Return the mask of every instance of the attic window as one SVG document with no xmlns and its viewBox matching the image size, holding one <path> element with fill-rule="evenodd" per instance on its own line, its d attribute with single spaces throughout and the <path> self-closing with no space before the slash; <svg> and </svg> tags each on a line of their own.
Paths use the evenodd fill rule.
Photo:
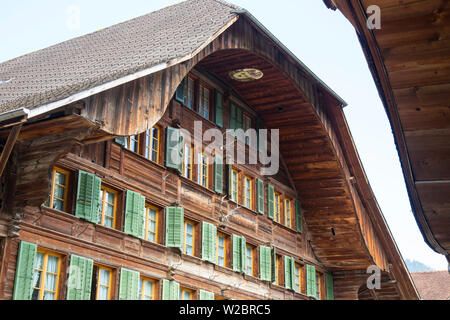
<svg viewBox="0 0 450 320">
<path fill-rule="evenodd" d="M 230 72 L 229 75 L 231 79 L 242 82 L 247 82 L 261 79 L 263 76 L 263 72 L 257 69 L 251 68 L 246 68 L 244 69 L 238 69 Z"/>
</svg>

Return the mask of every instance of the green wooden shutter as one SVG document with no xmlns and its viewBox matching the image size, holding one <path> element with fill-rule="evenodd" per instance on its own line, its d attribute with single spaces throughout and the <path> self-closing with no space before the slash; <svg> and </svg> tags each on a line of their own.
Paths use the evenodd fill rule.
<svg viewBox="0 0 450 320">
<path fill-rule="evenodd" d="M 21 241 L 19 245 L 18 253 L 17 257 L 15 279 L 14 285 L 13 300 L 30 300 L 32 291 L 32 280 L 33 276 L 35 259 L 37 251 L 37 245 L 29 242 Z"/>
<path fill-rule="evenodd" d="M 307 264 L 306 266 L 307 288 L 307 295 L 311 297 L 316 297 L 316 283 L 315 270 L 315 266 L 312 266 Z"/>
<path fill-rule="evenodd" d="M 162 300 L 179 300 L 179 283 L 165 279 L 163 279 L 162 286 Z"/>
<path fill-rule="evenodd" d="M 295 200 L 295 216 L 296 228 L 297 232 L 302 233 L 302 213 L 301 204 L 299 200 Z"/>
<path fill-rule="evenodd" d="M 99 197 L 100 195 L 101 179 L 90 173 L 85 172 L 80 170 L 79 172 L 78 179 L 77 194 L 75 215 L 79 217 L 94 223 L 98 223 Z"/>
<path fill-rule="evenodd" d="M 214 300 L 214 293 L 212 292 L 207 291 L 200 289 L 199 292 L 199 300 Z"/>
<path fill-rule="evenodd" d="M 217 155 L 215 156 L 214 173 L 214 188 L 215 192 L 222 194 L 223 192 L 223 159 L 221 156 Z"/>
<path fill-rule="evenodd" d="M 261 214 L 264 214 L 264 183 L 261 179 L 257 179 L 257 212 Z"/>
<path fill-rule="evenodd" d="M 270 247 L 262 246 L 260 246 L 260 276 L 261 280 L 270 281 L 271 281 L 272 277 L 272 272 L 271 263 L 272 265 L 271 249 Z"/>
<path fill-rule="evenodd" d="M 124 224 L 124 232 L 140 238 L 144 238 L 144 230 L 145 208 L 145 197 L 139 193 L 127 189 L 126 196 L 125 221 Z"/>
<path fill-rule="evenodd" d="M 217 227 L 209 223 L 203 221 L 202 226 L 202 258 L 212 263 L 216 263 L 216 243 L 217 231 Z"/>
<path fill-rule="evenodd" d="M 183 158 L 184 150 L 184 138 L 182 134 L 180 129 L 170 127 L 166 127 L 166 167 L 176 169 L 181 175 L 182 171 Z"/>
<path fill-rule="evenodd" d="M 268 184 L 267 187 L 268 206 L 268 218 L 273 219 L 274 219 L 274 188 L 272 185 Z"/>
<path fill-rule="evenodd" d="M 93 260 L 75 255 L 71 255 L 70 259 L 69 276 L 67 286 L 67 300 L 90 300 L 91 292 L 92 279 L 93 269 Z"/>
<path fill-rule="evenodd" d="M 216 90 L 215 91 L 215 121 L 216 125 L 222 128 L 223 126 L 223 97 L 222 93 Z"/>
<path fill-rule="evenodd" d="M 230 104 L 230 129 L 236 129 L 237 127 L 237 107 L 232 101 Z"/>
<path fill-rule="evenodd" d="M 243 129 L 243 112 L 241 108 L 237 107 L 236 108 L 236 125 L 237 129 Z M 244 135 L 242 131 L 237 137 L 239 140 L 244 141 Z"/>
<path fill-rule="evenodd" d="M 226 166 L 228 166 L 228 195 L 231 200 L 232 197 L 232 174 L 233 170 L 232 169 L 232 165 L 230 164 Z"/>
<path fill-rule="evenodd" d="M 186 78 L 184 78 L 179 85 L 176 90 L 175 97 L 175 99 L 182 103 L 182 104 L 186 104 L 186 93 L 185 89 L 186 85 Z"/>
<path fill-rule="evenodd" d="M 139 290 L 139 285 L 140 273 L 136 271 L 130 270 L 125 268 L 121 268 L 120 273 L 119 296 L 119 300 L 138 300 Z"/>
<path fill-rule="evenodd" d="M 241 253 L 241 272 L 246 272 L 246 267 L 247 269 L 246 262 L 247 262 L 246 255 L 246 240 L 244 237 L 240 237 Z"/>
<path fill-rule="evenodd" d="M 233 270 L 236 271 L 241 272 L 243 268 L 242 267 L 242 261 L 241 256 L 242 258 L 241 249 L 241 237 L 238 236 L 233 234 L 232 237 L 232 254 Z"/>
<path fill-rule="evenodd" d="M 334 300 L 334 289 L 333 278 L 332 274 L 325 274 L 326 293 L 326 296 L 327 300 Z"/>
<path fill-rule="evenodd" d="M 166 246 L 171 247 L 178 247 L 181 251 L 183 246 L 184 240 L 184 209 L 181 207 L 166 207 Z"/>
<path fill-rule="evenodd" d="M 292 261 L 291 257 L 285 256 L 284 257 L 284 272 L 285 278 L 284 276 L 285 283 L 285 287 L 289 289 L 293 289 L 292 284 L 292 275 L 293 277 L 292 270 Z"/>
<path fill-rule="evenodd" d="M 276 253 L 276 249 L 277 248 L 273 247 L 272 252 L 272 283 L 274 283 L 276 282 L 277 272 L 278 272 L 277 267 Z"/>
</svg>

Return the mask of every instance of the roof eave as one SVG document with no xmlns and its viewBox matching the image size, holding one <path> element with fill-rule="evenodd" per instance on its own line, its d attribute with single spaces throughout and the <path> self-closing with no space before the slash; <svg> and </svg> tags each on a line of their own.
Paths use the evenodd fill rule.
<svg viewBox="0 0 450 320">
<path fill-rule="evenodd" d="M 244 15 L 250 20 L 259 28 L 278 46 L 287 54 L 298 63 L 305 72 L 312 77 L 313 80 L 317 83 L 339 102 L 341 107 L 343 108 L 347 106 L 347 102 L 343 99 L 314 73 L 293 53 L 279 40 L 260 22 L 248 11 L 245 9 L 240 10 L 234 10 L 230 12 L 240 15 Z"/>
</svg>

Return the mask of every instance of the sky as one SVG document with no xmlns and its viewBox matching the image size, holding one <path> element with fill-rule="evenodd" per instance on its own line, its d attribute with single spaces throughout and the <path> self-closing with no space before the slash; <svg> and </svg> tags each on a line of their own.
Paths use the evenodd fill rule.
<svg viewBox="0 0 450 320">
<path fill-rule="evenodd" d="M 354 29 L 340 12 L 327 9 L 321 0 L 235 0 L 230 2 L 245 8 L 249 11 L 305 64 L 331 88 L 349 104 L 344 110 L 352 135 L 369 181 L 391 231 L 404 259 L 417 260 L 437 270 L 447 270 L 447 263 L 445 258 L 428 247 L 424 241 L 412 213 L 398 156 L 387 117 Z M 175 0 L 17 0 L 2 2 L 0 13 L 0 62 L 38 50 L 60 42 L 110 26 L 179 2 Z"/>
</svg>

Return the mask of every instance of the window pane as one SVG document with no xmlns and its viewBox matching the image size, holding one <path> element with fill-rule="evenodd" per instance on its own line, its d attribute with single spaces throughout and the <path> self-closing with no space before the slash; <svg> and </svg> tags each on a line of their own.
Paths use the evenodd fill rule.
<svg viewBox="0 0 450 320">
<path fill-rule="evenodd" d="M 63 211 L 64 209 L 64 202 L 61 200 L 59 200 L 55 198 L 53 200 L 53 208 L 57 210 Z"/>
<path fill-rule="evenodd" d="M 59 258 L 55 256 L 49 255 L 48 254 L 47 270 L 48 272 L 57 273 L 58 270 L 58 266 Z"/>
<path fill-rule="evenodd" d="M 44 291 L 44 295 L 43 300 L 55 300 L 55 294 L 54 292 L 50 292 L 46 291 L 45 293 Z"/>
<path fill-rule="evenodd" d="M 107 287 L 99 286 L 98 300 L 108 300 L 108 291 L 109 291 Z"/>
<path fill-rule="evenodd" d="M 55 185 L 54 188 L 54 196 L 61 199 L 64 199 L 65 194 L 65 190 L 64 187 L 63 187 L 59 185 Z"/>
<path fill-rule="evenodd" d="M 114 203 L 115 196 L 114 193 L 110 192 L 107 191 L 107 202 L 112 203 Z"/>
<path fill-rule="evenodd" d="M 100 269 L 100 280 L 99 280 L 101 285 L 104 285 L 109 286 L 110 276 L 110 270 Z"/>
</svg>

